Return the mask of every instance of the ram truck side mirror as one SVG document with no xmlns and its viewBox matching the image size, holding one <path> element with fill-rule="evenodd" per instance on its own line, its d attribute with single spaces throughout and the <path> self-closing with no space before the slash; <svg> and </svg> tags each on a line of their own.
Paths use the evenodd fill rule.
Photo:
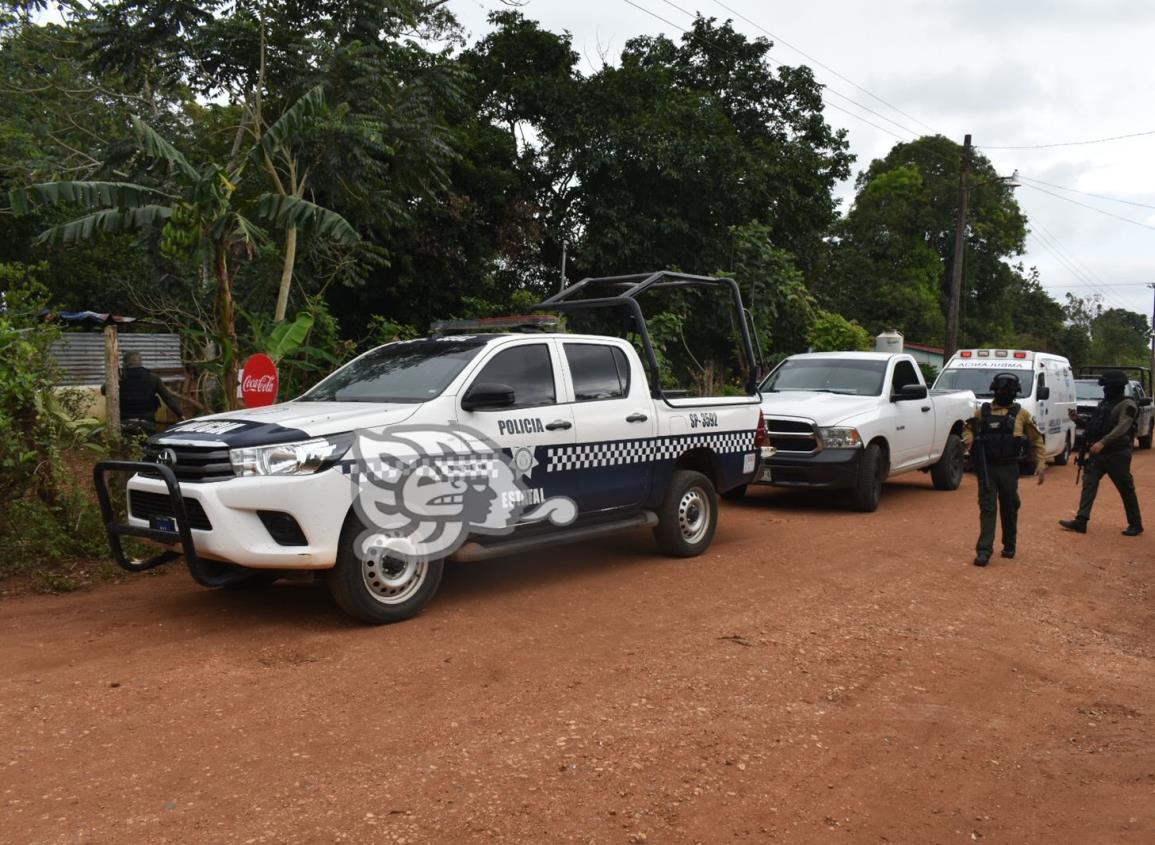
<svg viewBox="0 0 1155 845">
<path fill-rule="evenodd" d="M 1040 401 L 1045 401 L 1049 399 L 1050 395 L 1050 390 L 1048 386 L 1042 386 L 1038 388 L 1037 395 L 1037 399 Z"/>
<path fill-rule="evenodd" d="M 1140 407 L 1147 407 L 1153 405 L 1153 398 L 1148 396 L 1149 397 L 1144 397 L 1138 400 L 1137 405 Z"/>
<path fill-rule="evenodd" d="M 899 391 L 892 394 L 891 401 L 908 401 L 924 399 L 928 396 L 928 388 L 923 384 L 907 384 Z"/>
<path fill-rule="evenodd" d="M 515 402 L 515 390 L 508 385 L 500 383 L 478 383 L 473 385 L 463 398 L 461 402 L 462 409 L 468 411 L 501 409 L 511 407 Z"/>
</svg>

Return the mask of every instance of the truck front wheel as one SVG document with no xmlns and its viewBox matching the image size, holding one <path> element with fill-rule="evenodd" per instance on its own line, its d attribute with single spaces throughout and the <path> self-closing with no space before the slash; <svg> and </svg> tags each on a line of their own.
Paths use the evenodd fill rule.
<svg viewBox="0 0 1155 845">
<path fill-rule="evenodd" d="M 964 472 L 965 450 L 962 441 L 957 435 L 950 433 L 940 459 L 931 467 L 931 476 L 934 487 L 939 490 L 956 490 L 961 484 Z"/>
<path fill-rule="evenodd" d="M 443 561 L 409 562 L 387 557 L 366 559 L 361 555 L 358 541 L 364 529 L 359 518 L 348 519 L 342 532 L 336 565 L 329 572 L 328 581 L 331 594 L 342 610 L 360 621 L 372 624 L 384 624 L 402 621 L 417 615 L 437 590 L 443 573 Z"/>
<path fill-rule="evenodd" d="M 872 443 L 865 448 L 859 467 L 859 470 L 851 496 L 851 503 L 854 509 L 863 512 L 872 512 L 876 510 L 880 501 L 882 486 L 886 471 L 885 460 L 882 449 L 878 444 Z"/>
<path fill-rule="evenodd" d="M 658 512 L 659 521 L 653 532 L 658 546 L 669 555 L 680 557 L 690 557 L 699 555 L 707 549 L 711 543 L 716 529 L 718 513 L 718 501 L 714 486 L 705 475 L 691 470 L 679 470 L 674 472 L 664 500 Z"/>
</svg>

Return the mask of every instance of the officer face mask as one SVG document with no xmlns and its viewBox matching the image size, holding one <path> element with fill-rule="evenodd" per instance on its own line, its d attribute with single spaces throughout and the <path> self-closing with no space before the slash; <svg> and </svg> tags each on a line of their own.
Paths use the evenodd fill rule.
<svg viewBox="0 0 1155 845">
<path fill-rule="evenodd" d="M 1114 402 L 1122 398 L 1124 391 L 1124 386 L 1109 384 L 1103 386 L 1104 397 L 1108 400 Z"/>
<path fill-rule="evenodd" d="M 1016 391 L 1004 388 L 994 391 L 994 400 L 996 404 L 1002 407 L 1010 406 L 1013 403 Z"/>
</svg>

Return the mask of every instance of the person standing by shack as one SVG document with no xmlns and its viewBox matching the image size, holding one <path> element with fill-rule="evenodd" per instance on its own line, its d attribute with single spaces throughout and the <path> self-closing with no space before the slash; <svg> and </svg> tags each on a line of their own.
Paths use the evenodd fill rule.
<svg viewBox="0 0 1155 845">
<path fill-rule="evenodd" d="M 134 351 L 125 353 L 123 360 L 124 367 L 119 384 L 119 393 L 121 429 L 124 434 L 150 435 L 156 431 L 156 413 L 162 401 L 179 420 L 183 415 L 178 401 L 168 390 L 159 376 L 144 367 L 140 353 Z"/>
<path fill-rule="evenodd" d="M 1107 370 L 1099 378 L 1099 385 L 1103 387 L 1104 398 L 1100 403 L 1084 434 L 1086 447 L 1079 454 L 1082 461 L 1082 489 L 1078 511 L 1073 519 L 1060 520 L 1059 524 L 1065 529 L 1085 534 L 1101 479 L 1105 475 L 1110 477 L 1122 499 L 1128 524 L 1121 534 L 1127 536 L 1137 536 L 1143 532 L 1141 513 L 1131 471 L 1132 442 L 1137 429 L 1138 407 L 1134 400 L 1123 396 L 1129 378 L 1123 370 Z M 1074 420 L 1076 413 L 1072 408 L 1069 413 Z"/>
<path fill-rule="evenodd" d="M 995 402 L 982 404 L 964 430 L 963 441 L 972 456 L 979 479 L 980 534 L 976 546 L 975 566 L 987 566 L 993 552 L 996 526 L 996 512 L 1001 518 L 1003 548 L 1001 553 L 1004 558 L 1015 558 L 1017 542 L 1017 517 L 1020 506 L 1018 487 L 1021 463 L 1033 461 L 1038 484 L 1043 484 L 1045 476 L 1045 447 L 1043 438 L 1032 416 L 1014 401 L 1021 388 L 1018 377 L 1011 373 L 998 373 L 989 385 Z"/>
</svg>

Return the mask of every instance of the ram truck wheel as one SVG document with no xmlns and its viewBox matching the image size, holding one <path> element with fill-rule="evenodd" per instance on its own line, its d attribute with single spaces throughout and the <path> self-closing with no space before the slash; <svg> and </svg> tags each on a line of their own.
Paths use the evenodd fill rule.
<svg viewBox="0 0 1155 845">
<path fill-rule="evenodd" d="M 851 492 L 851 504 L 854 509 L 863 512 L 872 512 L 876 510 L 880 501 L 882 486 L 886 471 L 885 460 L 881 447 L 872 442 L 864 451 L 859 467 L 859 473 Z"/>
<path fill-rule="evenodd" d="M 952 433 L 948 438 L 941 457 L 931 468 L 931 476 L 934 487 L 939 490 L 956 490 L 961 484 L 964 475 L 965 449 L 960 437 Z"/>
<path fill-rule="evenodd" d="M 1065 441 L 1063 450 L 1052 459 L 1055 466 L 1064 466 L 1068 464 L 1070 456 L 1071 448 L 1070 440 L 1068 437 Z"/>
</svg>

